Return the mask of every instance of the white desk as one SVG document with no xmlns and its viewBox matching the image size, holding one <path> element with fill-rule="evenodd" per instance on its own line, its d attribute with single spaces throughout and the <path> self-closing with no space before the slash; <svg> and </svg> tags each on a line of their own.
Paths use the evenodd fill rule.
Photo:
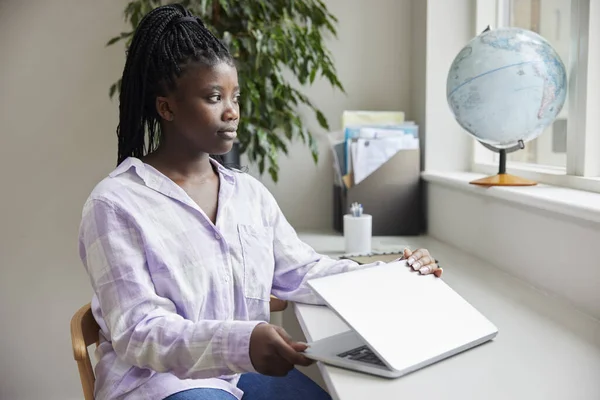
<svg viewBox="0 0 600 400">
<path fill-rule="evenodd" d="M 427 237 L 417 238 L 374 238 L 373 249 L 389 249 L 405 243 L 413 248 L 423 247 L 429 249 L 444 268 L 443 279 L 500 328 L 497 338 L 491 342 L 396 380 L 376 377 L 317 363 L 333 399 L 348 400 L 360 399 L 491 400 L 541 399 L 546 400 L 600 400 L 600 322 L 578 312 L 562 302 L 537 291 L 481 260 L 462 253 L 456 249 Z M 349 328 L 332 312 L 325 307 L 295 304 L 295 314 L 308 341 L 315 340 L 345 331 Z M 321 253 L 336 256 L 343 252 L 343 237 L 332 234 L 301 234 L 303 239 Z"/>
</svg>

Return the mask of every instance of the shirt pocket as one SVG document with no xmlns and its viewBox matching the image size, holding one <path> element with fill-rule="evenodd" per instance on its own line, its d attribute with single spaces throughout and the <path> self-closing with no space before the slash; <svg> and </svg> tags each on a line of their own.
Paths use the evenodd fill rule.
<svg viewBox="0 0 600 400">
<path fill-rule="evenodd" d="M 273 229 L 269 227 L 239 224 L 238 227 L 238 233 L 241 245 L 244 271 L 243 276 L 243 288 L 245 297 L 269 302 L 274 272 L 273 233 Z"/>
</svg>

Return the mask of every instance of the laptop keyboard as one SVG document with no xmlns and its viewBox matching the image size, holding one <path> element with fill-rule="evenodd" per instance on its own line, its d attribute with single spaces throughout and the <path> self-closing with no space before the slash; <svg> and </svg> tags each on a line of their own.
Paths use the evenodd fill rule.
<svg viewBox="0 0 600 400">
<path fill-rule="evenodd" d="M 365 345 L 339 354 L 336 356 L 343 358 L 367 363 L 386 367 L 385 364 L 380 360 L 376 354 L 375 354 Z"/>
</svg>

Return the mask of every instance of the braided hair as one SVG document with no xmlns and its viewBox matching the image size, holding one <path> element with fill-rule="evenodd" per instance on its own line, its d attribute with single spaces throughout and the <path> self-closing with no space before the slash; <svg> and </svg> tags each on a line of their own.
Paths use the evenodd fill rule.
<svg viewBox="0 0 600 400">
<path fill-rule="evenodd" d="M 155 105 L 156 97 L 166 95 L 167 91 L 174 90 L 176 86 L 176 78 L 182 75 L 188 65 L 193 62 L 198 62 L 208 66 L 213 66 L 223 62 L 234 65 L 233 59 L 225 45 L 210 32 L 199 18 L 192 15 L 189 11 L 179 4 L 173 4 L 158 7 L 147 14 L 141 21 L 136 30 L 129 48 L 121 82 L 119 113 L 119 124 L 117 129 L 118 143 L 118 165 L 130 156 L 138 158 L 155 150 L 160 143 L 162 135 L 160 124 L 160 118 Z"/>
</svg>

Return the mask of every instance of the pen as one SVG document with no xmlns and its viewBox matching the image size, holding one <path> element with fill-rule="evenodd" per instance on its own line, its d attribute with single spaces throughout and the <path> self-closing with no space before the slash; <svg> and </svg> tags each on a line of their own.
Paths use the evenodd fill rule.
<svg viewBox="0 0 600 400">
<path fill-rule="evenodd" d="M 353 216 L 354 217 L 358 217 L 362 216 L 363 210 L 363 209 L 362 205 L 356 202 L 355 202 L 351 204 L 350 211 Z"/>
</svg>

